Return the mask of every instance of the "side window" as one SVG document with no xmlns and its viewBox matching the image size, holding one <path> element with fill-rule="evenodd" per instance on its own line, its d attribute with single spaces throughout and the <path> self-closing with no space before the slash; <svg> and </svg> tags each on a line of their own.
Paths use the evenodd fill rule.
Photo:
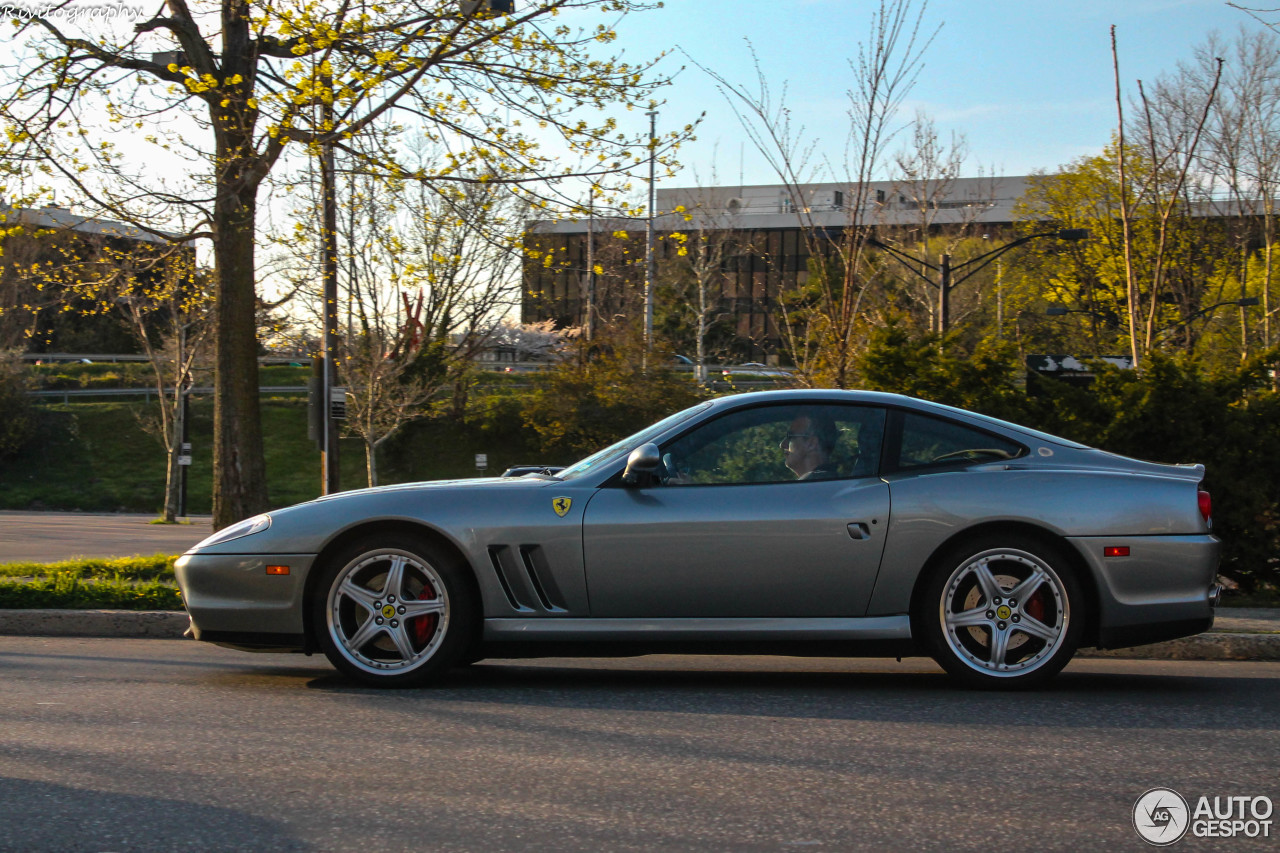
<svg viewBox="0 0 1280 853">
<path fill-rule="evenodd" d="M 904 469 L 940 464 L 1011 459 L 1020 455 L 1023 449 L 1020 445 L 974 428 L 935 418 L 907 412 L 903 419 L 902 441 L 896 467 Z"/>
<path fill-rule="evenodd" d="M 662 448 L 665 483 L 670 486 L 771 483 L 870 476 L 877 472 L 884 432 L 885 410 L 876 407 L 831 405 L 765 406 L 733 413 L 702 426 Z"/>
</svg>

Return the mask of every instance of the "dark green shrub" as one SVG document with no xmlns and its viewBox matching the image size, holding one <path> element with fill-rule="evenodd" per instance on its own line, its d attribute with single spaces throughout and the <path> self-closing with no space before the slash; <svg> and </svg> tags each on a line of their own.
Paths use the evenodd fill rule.
<svg viewBox="0 0 1280 853">
<path fill-rule="evenodd" d="M 1280 395 L 1273 390 L 1270 371 L 1280 362 L 1280 352 L 1270 352 L 1239 368 L 1212 377 L 1195 361 L 1170 359 L 1155 352 L 1147 357 L 1142 371 L 1122 370 L 1103 363 L 1094 364 L 1095 381 L 1086 389 L 1047 379 L 1039 383 L 1040 395 L 1028 398 L 1016 385 L 1021 365 L 1013 348 L 981 345 L 970 354 L 939 353 L 936 336 L 915 336 L 892 324 L 874 334 L 861 365 L 867 388 L 903 393 L 992 415 L 1126 456 L 1163 463 L 1203 463 L 1206 467 L 1204 486 L 1213 495 L 1215 532 L 1223 541 L 1222 573 L 1249 591 L 1280 584 L 1280 455 L 1274 449 L 1280 441 Z"/>
<path fill-rule="evenodd" d="M 0 353 L 0 414 L 0 459 L 13 456 L 25 447 L 36 433 L 36 414 L 31 402 L 25 368 L 16 353 Z"/>
</svg>

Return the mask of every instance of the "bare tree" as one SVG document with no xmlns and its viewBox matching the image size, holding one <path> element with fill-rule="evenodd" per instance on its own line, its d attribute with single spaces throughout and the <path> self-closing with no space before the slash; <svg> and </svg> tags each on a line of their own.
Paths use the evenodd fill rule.
<svg viewBox="0 0 1280 853">
<path fill-rule="evenodd" d="M 750 233 L 741 229 L 739 213 L 727 209 L 711 194 L 695 190 L 690 196 L 689 204 L 678 207 L 676 213 L 683 216 L 687 227 L 668 236 L 675 246 L 674 256 L 667 265 L 666 275 L 678 297 L 670 310 L 679 314 L 679 319 L 690 327 L 693 344 L 695 380 L 704 385 L 708 379 L 707 364 L 712 355 L 711 338 L 717 323 L 733 314 L 726 302 L 726 269 L 733 261 L 754 249 Z"/>
<path fill-rule="evenodd" d="M 519 245 L 530 216 L 530 205 L 496 185 L 479 183 L 440 187 L 345 169 L 344 208 L 338 218 L 338 238 L 346 261 L 339 273 L 346 300 L 337 313 L 346 317 L 345 334 L 340 346 L 339 373 L 348 388 L 347 427 L 364 441 L 368 484 L 378 484 L 377 450 L 407 423 L 422 416 L 445 389 L 452 389 L 452 410 L 459 415 L 464 405 L 476 354 L 489 345 L 497 323 L 516 304 L 521 257 Z M 310 276 L 306 260 L 315 258 L 319 231 L 304 228 L 293 242 L 302 282 Z M 322 304 L 311 302 L 315 324 L 321 322 Z M 303 301 L 316 296 L 313 289 L 300 291 Z"/>
<path fill-rule="evenodd" d="M 1124 243 L 1131 353 L 1135 367 L 1142 364 L 1142 354 L 1154 346 L 1162 294 L 1166 286 L 1167 267 L 1174 217 L 1187 211 L 1186 189 L 1192 167 L 1196 163 L 1201 139 L 1220 84 L 1223 60 L 1217 59 L 1213 77 L 1205 97 L 1183 121 L 1157 122 L 1142 80 L 1138 84 L 1142 121 L 1139 127 L 1139 139 L 1148 165 L 1141 180 L 1135 182 L 1129 169 L 1125 138 L 1125 125 L 1115 27 L 1111 33 L 1119 128 L 1118 157 L 1122 222 L 1124 227 Z M 1145 300 L 1136 274 L 1134 253 L 1133 217 L 1136 207 L 1147 204 L 1155 231 L 1155 241 L 1150 260 L 1150 282 Z"/>
<path fill-rule="evenodd" d="M 1167 102 L 1159 105 L 1162 111 L 1185 111 L 1204 102 L 1218 69 L 1219 57 L 1226 57 L 1219 94 L 1213 102 L 1198 165 L 1209 186 L 1216 208 L 1232 222 L 1238 261 L 1235 267 L 1239 297 L 1244 298 L 1253 290 L 1262 303 L 1261 343 L 1265 347 L 1272 345 L 1271 317 L 1273 309 L 1272 288 L 1276 234 L 1276 198 L 1280 183 L 1280 42 L 1270 30 L 1250 31 L 1243 28 L 1229 41 L 1214 33 L 1197 50 L 1193 62 L 1180 65 L 1177 75 L 1167 82 Z M 1248 354 L 1249 341 L 1245 310 L 1240 307 L 1241 355 Z M 1261 259 L 1256 259 L 1253 247 L 1259 235 L 1262 241 Z M 1259 280 L 1254 287 L 1249 280 L 1255 275 Z M 1225 186 L 1226 199 L 1217 197 Z"/>
<path fill-rule="evenodd" d="M 162 521 L 174 523 L 180 514 L 179 488 L 184 460 L 183 443 L 187 431 L 185 402 L 193 381 L 193 372 L 198 360 L 205 360 L 209 356 L 207 345 L 211 330 L 212 303 L 208 272 L 195 269 L 193 253 L 185 247 L 173 247 L 161 258 L 147 262 L 142 269 L 137 269 L 135 257 L 122 258 L 114 299 L 120 306 L 124 321 L 148 360 L 157 397 L 155 432 L 165 448 L 167 463 Z"/>
<path fill-rule="evenodd" d="M 815 157 L 816 141 L 808 139 L 804 127 L 793 124 L 785 88 L 776 95 L 757 62 L 756 89 L 750 90 L 711 72 L 735 110 L 749 140 L 766 159 L 783 184 L 806 240 L 811 265 L 798 290 L 786 299 L 779 325 L 803 381 L 847 387 L 854 381 L 854 362 L 859 350 L 863 300 L 874 276 L 867 264 L 867 242 L 878 211 L 870 182 L 884 173 L 886 151 L 896 132 L 894 122 L 922 67 L 922 55 L 934 36 L 920 32 L 927 3 L 910 0 L 882 0 L 870 18 L 869 36 L 848 64 L 852 79 L 846 92 L 849 129 L 843 162 L 824 165 L 847 189 L 847 221 L 835 229 L 817 220 L 802 188 L 821 168 Z"/>
</svg>

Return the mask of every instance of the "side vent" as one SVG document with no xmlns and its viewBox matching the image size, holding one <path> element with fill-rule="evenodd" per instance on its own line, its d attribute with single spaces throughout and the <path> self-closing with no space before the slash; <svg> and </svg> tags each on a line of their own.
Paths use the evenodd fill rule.
<svg viewBox="0 0 1280 853">
<path fill-rule="evenodd" d="M 496 578 L 511 608 L 519 613 L 531 613 L 540 611 L 550 613 L 566 613 L 563 595 L 556 584 L 542 547 L 537 545 L 522 545 L 518 547 L 519 558 L 518 562 L 511 546 L 503 545 L 489 546 L 488 551 Z"/>
<path fill-rule="evenodd" d="M 504 562 L 510 562 L 510 549 L 506 546 L 490 546 L 488 551 L 495 574 L 508 602 L 513 609 L 519 612 L 533 612 L 533 608 L 526 605 L 517 597 L 513 589 L 507 570 L 504 566 Z"/>
<path fill-rule="evenodd" d="M 526 573 L 539 601 L 547 612 L 567 612 L 563 605 L 563 597 L 556 585 L 542 547 L 535 545 L 522 545 L 519 550 Z"/>
</svg>

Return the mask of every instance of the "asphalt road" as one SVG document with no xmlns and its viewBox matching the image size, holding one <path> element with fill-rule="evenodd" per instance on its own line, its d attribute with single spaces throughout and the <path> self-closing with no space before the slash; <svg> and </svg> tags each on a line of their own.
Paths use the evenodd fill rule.
<svg viewBox="0 0 1280 853">
<path fill-rule="evenodd" d="M 487 662 L 456 672 L 435 688 L 381 693 L 344 680 L 317 658 L 245 654 L 187 641 L 0 637 L 0 851 L 620 850 L 1149 850 L 1131 826 L 1133 804 L 1149 788 L 1168 785 L 1186 796 L 1267 796 L 1280 801 L 1280 664 L 1078 660 L 1044 692 L 1009 694 L 958 691 L 928 662 L 662 657 L 609 661 Z M 1176 850 L 1280 850 L 1280 840 L 1186 838 Z"/>
<path fill-rule="evenodd" d="M 103 558 L 161 553 L 178 554 L 210 535 L 212 528 L 209 517 L 193 517 L 190 524 L 164 525 L 151 523 L 157 516 L 141 514 L 107 514 L 0 511 L 0 563 L 25 561 L 48 562 L 87 556 Z"/>
</svg>

